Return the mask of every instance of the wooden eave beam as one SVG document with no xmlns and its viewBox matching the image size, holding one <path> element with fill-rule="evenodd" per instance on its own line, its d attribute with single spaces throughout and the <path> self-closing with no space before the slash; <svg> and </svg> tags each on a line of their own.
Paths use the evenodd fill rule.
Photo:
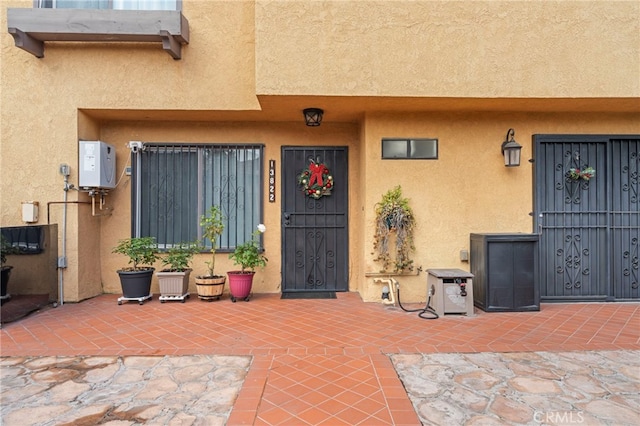
<svg viewBox="0 0 640 426">
<path fill-rule="evenodd" d="M 21 48 L 39 58 L 44 57 L 44 42 L 49 41 L 112 42 L 161 42 L 164 49 L 175 59 L 181 59 L 181 46 L 189 43 L 189 23 L 180 11 L 105 10 L 97 9 L 79 9 L 9 8 L 7 14 L 8 32 L 13 36 L 16 47 Z"/>
<path fill-rule="evenodd" d="M 32 54 L 38 58 L 44 58 L 44 42 L 36 39 L 27 33 L 16 28 L 10 27 L 9 26 L 8 31 L 13 37 L 14 39 L 15 46 L 20 48 Z"/>
</svg>

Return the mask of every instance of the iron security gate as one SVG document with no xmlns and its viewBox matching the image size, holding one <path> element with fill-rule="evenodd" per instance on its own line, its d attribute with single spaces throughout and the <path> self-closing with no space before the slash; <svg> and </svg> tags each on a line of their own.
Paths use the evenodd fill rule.
<svg viewBox="0 0 640 426">
<path fill-rule="evenodd" d="M 348 291 L 348 225 L 347 221 L 348 201 L 348 152 L 346 147 L 282 147 L 282 289 L 283 293 L 290 292 Z M 319 170 L 315 166 L 323 166 L 327 169 L 312 179 L 315 186 L 321 178 L 325 186 L 330 175 L 333 183 L 323 194 L 314 195 L 304 191 L 304 185 L 300 183 L 299 177 L 304 170 Z"/>
<path fill-rule="evenodd" d="M 631 300 L 640 298 L 639 283 L 640 199 L 639 181 L 640 163 L 640 136 L 629 137 L 566 135 L 535 135 L 534 139 L 535 147 L 535 185 L 536 223 L 540 232 L 540 293 L 542 301 Z"/>
</svg>

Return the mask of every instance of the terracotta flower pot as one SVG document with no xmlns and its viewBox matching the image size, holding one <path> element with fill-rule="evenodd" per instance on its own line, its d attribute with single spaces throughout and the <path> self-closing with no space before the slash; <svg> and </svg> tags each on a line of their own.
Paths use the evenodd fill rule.
<svg viewBox="0 0 640 426">
<path fill-rule="evenodd" d="M 251 292 L 253 279 L 255 272 L 228 271 L 229 281 L 229 289 L 231 297 L 232 302 L 234 302 L 238 299 L 244 299 L 245 301 L 249 301 L 249 296 Z"/>
</svg>

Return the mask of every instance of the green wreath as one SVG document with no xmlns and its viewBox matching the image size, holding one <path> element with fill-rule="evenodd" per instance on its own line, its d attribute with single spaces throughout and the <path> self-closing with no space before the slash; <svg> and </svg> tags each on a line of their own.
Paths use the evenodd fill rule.
<svg viewBox="0 0 640 426">
<path fill-rule="evenodd" d="M 333 188 L 333 178 L 328 168 L 325 164 L 311 161 L 308 168 L 304 169 L 298 176 L 298 182 L 304 194 L 315 199 L 330 195 Z"/>
</svg>

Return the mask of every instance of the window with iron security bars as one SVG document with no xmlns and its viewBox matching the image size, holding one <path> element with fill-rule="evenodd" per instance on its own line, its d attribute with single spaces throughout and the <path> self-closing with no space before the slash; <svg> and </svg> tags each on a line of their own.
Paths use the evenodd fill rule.
<svg viewBox="0 0 640 426">
<path fill-rule="evenodd" d="M 225 228 L 217 244 L 220 251 L 232 251 L 236 246 L 250 239 L 262 219 L 263 158 L 264 144 L 209 144 L 205 145 L 171 144 L 145 144 L 143 149 L 132 155 L 133 166 L 132 171 L 133 182 L 132 199 L 132 236 L 154 236 L 161 250 L 183 242 L 202 241 L 203 236 L 200 221 L 202 215 L 206 214 L 211 206 L 217 205 L 222 211 Z M 207 240 L 204 246 L 211 249 L 211 242 Z"/>
</svg>

